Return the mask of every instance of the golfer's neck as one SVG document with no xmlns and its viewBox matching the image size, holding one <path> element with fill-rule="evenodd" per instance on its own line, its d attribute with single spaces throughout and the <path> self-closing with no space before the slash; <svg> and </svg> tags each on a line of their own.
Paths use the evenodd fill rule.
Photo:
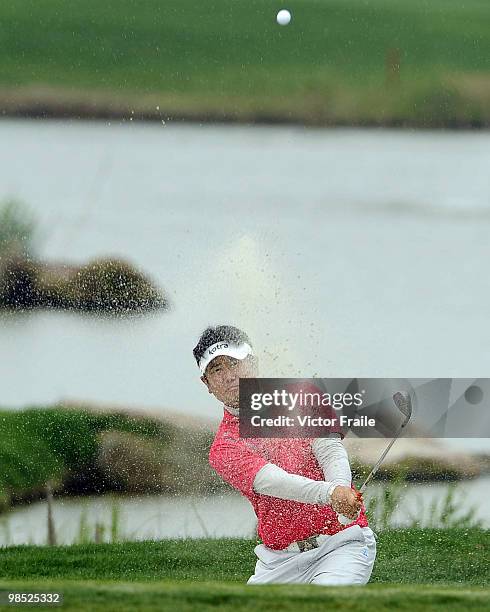
<svg viewBox="0 0 490 612">
<path fill-rule="evenodd" d="M 239 414 L 239 407 L 235 408 L 225 405 L 224 404 L 225 409 L 233 415 L 236 416 L 240 415 Z"/>
</svg>

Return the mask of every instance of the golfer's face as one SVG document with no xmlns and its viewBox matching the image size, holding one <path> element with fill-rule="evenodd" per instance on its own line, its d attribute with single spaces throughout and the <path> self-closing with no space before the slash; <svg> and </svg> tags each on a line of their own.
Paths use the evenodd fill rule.
<svg viewBox="0 0 490 612">
<path fill-rule="evenodd" d="M 208 366 L 205 373 L 205 381 L 209 390 L 218 400 L 231 407 L 238 407 L 239 401 L 239 379 L 241 378 L 253 376 L 254 374 L 252 365 L 249 359 L 240 360 L 227 356 L 222 355 L 215 358 Z"/>
</svg>

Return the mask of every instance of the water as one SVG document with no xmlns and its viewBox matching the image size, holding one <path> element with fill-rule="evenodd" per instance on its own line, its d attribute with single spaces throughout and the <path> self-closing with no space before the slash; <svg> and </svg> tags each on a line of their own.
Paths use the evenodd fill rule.
<svg viewBox="0 0 490 612">
<path fill-rule="evenodd" d="M 127 322 L 51 311 L 0 317 L 1 404 L 14 408 L 69 398 L 173 410 L 217 418 L 222 412 L 201 384 L 191 351 L 200 332 L 210 323 L 232 322 L 246 328 L 255 339 L 264 371 L 272 375 L 343 377 L 486 377 L 490 373 L 489 278 L 488 274 L 490 211 L 490 134 L 483 132 L 426 132 L 344 129 L 119 124 L 4 120 L 0 122 L 0 199 L 13 195 L 29 204 L 39 217 L 43 235 L 41 255 L 52 260 L 83 262 L 97 256 L 120 255 L 134 262 L 166 289 L 173 305 L 171 311 Z M 460 442 L 466 448 L 490 449 L 489 441 Z"/>
<path fill-rule="evenodd" d="M 93 542 L 96 522 L 105 526 L 104 540 L 111 541 L 112 515 L 114 505 L 119 509 L 118 534 L 121 539 L 137 540 L 171 538 L 228 537 L 253 537 L 256 522 L 253 510 L 247 500 L 239 495 L 231 494 L 222 496 L 205 498 L 184 497 L 140 496 L 129 498 L 119 498 L 109 495 L 81 498 L 65 498 L 55 499 L 53 513 L 58 543 L 70 544 L 80 540 L 82 532 Z M 38 502 L 12 511 L 0 519 L 0 545 L 24 543 L 46 544 L 46 523 L 47 509 L 46 502 Z M 85 532 L 80 531 L 84 523 L 87 527 Z"/>
<path fill-rule="evenodd" d="M 117 532 L 119 539 L 137 540 L 176 538 L 229 537 L 251 538 L 255 535 L 256 521 L 252 506 L 244 497 L 234 493 L 211 497 L 189 497 L 139 496 L 128 498 L 110 495 L 82 498 L 55 498 L 53 512 L 58 544 L 71 544 L 80 540 L 81 534 L 93 542 L 96 523 L 104 525 L 103 541 L 111 541 L 111 528 L 114 524 L 112 516 L 113 508 L 118 507 Z M 45 544 L 47 537 L 47 507 L 45 501 L 14 509 L 0 518 L 0 545 L 29 544 Z M 416 513 L 420 502 L 427 512 L 433 500 L 441 500 L 447 489 L 447 484 L 410 484 L 404 491 L 401 502 L 394 515 L 392 525 L 402 527 L 408 525 L 410 513 Z M 476 518 L 481 520 L 484 527 L 490 528 L 490 511 L 488 505 L 481 502 L 486 498 L 490 485 L 490 476 L 459 484 L 456 501 L 465 501 L 461 506 L 461 514 L 471 507 L 477 507 Z M 372 485 L 366 495 L 366 500 L 384 484 Z"/>
</svg>

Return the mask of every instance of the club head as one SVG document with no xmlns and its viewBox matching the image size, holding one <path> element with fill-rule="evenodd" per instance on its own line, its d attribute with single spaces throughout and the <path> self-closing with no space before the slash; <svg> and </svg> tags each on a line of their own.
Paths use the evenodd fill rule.
<svg viewBox="0 0 490 612">
<path fill-rule="evenodd" d="M 393 400 L 395 404 L 402 414 L 406 417 L 402 427 L 406 425 L 410 419 L 412 414 L 412 403 L 410 394 L 405 394 L 398 392 L 393 395 Z"/>
</svg>

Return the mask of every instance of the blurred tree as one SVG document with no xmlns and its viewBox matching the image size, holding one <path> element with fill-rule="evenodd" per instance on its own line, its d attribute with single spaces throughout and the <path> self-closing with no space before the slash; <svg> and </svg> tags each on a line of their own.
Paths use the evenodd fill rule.
<svg viewBox="0 0 490 612">
<path fill-rule="evenodd" d="M 13 256 L 30 258 L 34 255 L 35 247 L 36 221 L 31 212 L 26 205 L 17 200 L 12 199 L 0 204 L 0 257 Z"/>
</svg>

